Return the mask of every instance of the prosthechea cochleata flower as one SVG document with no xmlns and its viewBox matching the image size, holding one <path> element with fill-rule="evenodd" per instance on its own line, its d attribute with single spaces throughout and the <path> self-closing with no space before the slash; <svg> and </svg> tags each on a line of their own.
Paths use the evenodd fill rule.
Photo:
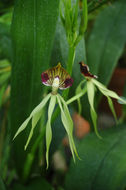
<svg viewBox="0 0 126 190">
<path fill-rule="evenodd" d="M 32 125 L 29 136 L 26 143 L 25 148 L 26 149 L 32 137 L 34 130 L 35 127 L 40 119 L 42 115 L 42 111 L 45 106 L 49 100 L 48 115 L 48 119 L 46 125 L 46 155 L 47 169 L 49 165 L 49 150 L 52 138 L 51 120 L 53 112 L 55 108 L 56 103 L 58 103 L 59 106 L 61 111 L 61 119 L 68 136 L 70 147 L 74 161 L 75 161 L 75 154 L 79 159 L 74 142 L 73 135 L 73 122 L 70 115 L 67 104 L 58 92 L 58 89 L 64 90 L 64 89 L 68 88 L 73 85 L 73 80 L 67 72 L 61 65 L 60 62 L 58 65 L 50 69 L 49 69 L 41 74 L 42 83 L 47 86 L 51 86 L 52 88 L 52 92 L 47 95 L 41 102 L 31 113 L 30 115 L 23 123 L 19 128 L 14 137 L 14 138 L 18 136 L 17 135 L 25 129 L 31 119 L 32 121 Z"/>
<path fill-rule="evenodd" d="M 90 105 L 90 112 L 94 127 L 96 134 L 100 139 L 101 137 L 98 132 L 97 127 L 97 114 L 94 107 L 94 103 L 95 91 L 98 87 L 98 89 L 103 95 L 107 97 L 108 103 L 111 110 L 116 121 L 117 121 L 117 119 L 113 104 L 111 97 L 117 99 L 119 103 L 126 104 L 126 99 L 118 96 L 115 92 L 110 90 L 105 86 L 97 80 L 97 76 L 90 73 L 88 65 L 87 65 L 82 62 L 80 62 L 80 70 L 85 79 L 79 84 L 76 90 L 76 96 L 73 97 L 67 101 L 67 105 L 68 104 L 76 100 L 78 101 L 79 110 L 79 114 L 81 112 L 81 108 L 80 97 L 84 95 L 87 91 L 88 100 Z"/>
</svg>

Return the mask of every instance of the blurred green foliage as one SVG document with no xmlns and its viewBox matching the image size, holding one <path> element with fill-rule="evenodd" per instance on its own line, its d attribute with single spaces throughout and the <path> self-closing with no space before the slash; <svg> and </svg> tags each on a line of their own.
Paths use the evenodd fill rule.
<svg viewBox="0 0 126 190">
<path fill-rule="evenodd" d="M 69 171 L 67 173 L 65 181 L 65 189 L 80 190 L 86 189 L 87 190 L 102 190 L 100 189 L 107 190 L 113 190 L 117 189 L 124 190 L 126 186 L 126 153 L 125 149 L 126 133 L 125 125 L 123 125 L 116 128 L 106 130 L 102 133 L 103 139 L 101 140 L 98 139 L 95 134 L 91 134 L 84 138 L 78 145 L 78 149 L 80 156 L 82 159 L 82 161 L 77 161 L 76 166 L 72 161 L 70 165 Z"/>
<path fill-rule="evenodd" d="M 69 153 L 69 149 L 65 148 L 62 144 L 62 140 L 65 134 L 59 115 L 56 119 L 52 126 L 53 134 L 53 140 L 51 145 L 50 162 L 50 168 L 46 172 L 45 155 L 45 140 L 43 137 L 44 126 L 47 115 L 45 110 L 42 121 L 38 124 L 36 132 L 27 151 L 23 149 L 30 127 L 13 142 L 12 141 L 13 136 L 20 125 L 48 91 L 41 84 L 41 72 L 61 62 L 65 69 L 67 66 L 69 47 L 64 29 L 59 16 L 59 0 L 46 1 L 36 0 L 15 0 L 15 5 L 13 0 L 1 0 L 0 3 L 0 190 L 15 190 L 19 189 L 24 190 L 35 189 L 63 189 L 67 190 L 86 189 L 102 189 L 113 190 L 117 189 L 124 190 L 126 187 L 125 177 L 126 179 L 126 171 L 125 128 L 126 122 L 125 118 L 126 112 L 125 106 L 123 107 L 122 126 L 115 127 L 111 129 L 107 129 L 102 132 L 103 140 L 99 140 L 93 132 L 81 140 L 77 140 L 77 145 L 81 161 L 77 160 L 76 164 L 74 164 Z M 99 81 L 107 85 L 111 78 L 113 72 L 123 52 L 126 41 L 126 0 L 92 0 L 88 0 L 88 17 L 89 21 L 87 30 L 84 36 L 76 47 L 75 58 L 72 70 L 72 76 L 74 79 L 74 83 L 70 90 L 69 97 L 71 97 L 75 94 L 75 90 L 83 78 L 80 72 L 78 62 L 83 61 L 88 64 L 92 73 L 98 75 Z M 54 153 L 59 150 L 66 165 L 65 169 L 57 170 L 53 162 L 55 155 Z M 82 115 L 89 120 L 89 107 L 87 103 L 87 97 L 81 98 Z M 76 103 L 69 107 L 72 112 L 77 111 L 77 105 Z M 79 6 L 79 12 L 78 21 L 81 14 L 81 0 Z M 100 96 L 98 93 L 96 98 L 99 100 Z M 56 162 L 56 166 L 62 161 Z M 99 101 L 96 101 L 96 108 Z M 124 89 L 124 97 L 126 94 Z M 26 171 L 29 166 L 28 173 Z M 72 0 L 72 3 L 77 1 Z"/>
</svg>

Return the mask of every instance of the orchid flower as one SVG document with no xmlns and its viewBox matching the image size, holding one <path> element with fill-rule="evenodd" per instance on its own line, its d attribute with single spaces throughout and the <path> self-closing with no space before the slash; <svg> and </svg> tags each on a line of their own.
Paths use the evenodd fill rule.
<svg viewBox="0 0 126 190">
<path fill-rule="evenodd" d="M 90 112 L 94 127 L 96 134 L 100 139 L 101 137 L 98 132 L 97 127 L 97 114 L 95 110 L 94 105 L 95 89 L 98 89 L 103 95 L 107 97 L 108 103 L 111 110 L 116 121 L 117 121 L 117 119 L 113 104 L 111 97 L 117 99 L 119 103 L 124 104 L 126 104 L 126 99 L 118 96 L 115 92 L 110 90 L 105 86 L 97 80 L 97 76 L 90 73 L 89 68 L 87 65 L 82 62 L 80 62 L 80 70 L 83 75 L 85 79 L 80 83 L 76 90 L 76 96 L 73 97 L 67 101 L 67 104 L 69 104 L 77 99 L 79 108 L 79 113 L 81 112 L 81 108 L 80 97 L 81 97 L 87 92 L 88 99 L 90 106 Z"/>
<path fill-rule="evenodd" d="M 25 129 L 31 119 L 32 121 L 32 125 L 29 136 L 26 143 L 25 147 L 25 151 L 32 137 L 34 130 L 35 127 L 40 119 L 41 119 L 42 113 L 43 108 L 45 107 L 48 101 L 49 101 L 48 114 L 48 119 L 46 125 L 46 155 L 47 169 L 49 165 L 49 150 L 52 138 L 51 120 L 55 107 L 55 106 L 57 102 L 59 106 L 61 111 L 61 119 L 68 136 L 70 147 L 74 161 L 75 161 L 75 154 L 79 159 L 76 149 L 73 138 L 73 122 L 70 115 L 67 104 L 58 92 L 58 88 L 59 89 L 63 90 L 68 88 L 73 85 L 73 80 L 63 67 L 62 67 L 60 63 L 57 66 L 50 69 L 49 69 L 41 74 L 42 83 L 47 86 L 51 86 L 52 88 L 52 92 L 47 95 L 41 102 L 38 106 L 36 106 L 29 116 L 23 123 L 19 128 L 14 137 L 14 139 Z"/>
</svg>

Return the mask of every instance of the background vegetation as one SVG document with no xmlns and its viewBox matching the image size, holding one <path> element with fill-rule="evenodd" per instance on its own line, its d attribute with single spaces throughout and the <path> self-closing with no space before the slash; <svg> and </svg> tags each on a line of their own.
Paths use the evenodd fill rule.
<svg viewBox="0 0 126 190">
<path fill-rule="evenodd" d="M 12 142 L 12 139 L 18 128 L 24 120 L 28 117 L 32 110 L 40 101 L 47 92 L 49 88 L 45 88 L 41 83 L 41 73 L 47 69 L 61 62 L 66 69 L 69 49 L 64 28 L 61 22 L 59 14 L 59 0 L 26 0 L 16 0 L 15 2 L 11 0 L 1 0 L 0 3 L 0 190 L 29 190 L 35 189 L 82 190 L 96 190 L 101 189 L 113 190 L 117 189 L 122 190 L 126 189 L 126 150 L 125 146 L 126 138 L 126 105 L 122 109 L 122 116 L 118 126 L 108 128 L 105 130 L 101 130 L 101 135 L 103 136 L 103 140 L 98 139 L 94 133 L 90 119 L 89 108 L 86 97 L 81 98 L 82 112 L 82 116 L 90 122 L 91 132 L 87 135 L 80 139 L 75 136 L 78 151 L 82 160 L 77 160 L 75 164 L 71 158 L 67 141 L 63 140 L 66 134 L 62 126 L 61 121 L 59 116 L 55 117 L 52 127 L 53 133 L 53 140 L 51 144 L 50 159 L 50 167 L 46 171 L 45 154 L 45 141 L 43 129 L 47 115 L 45 110 L 42 118 L 36 129 L 33 137 L 28 149 L 24 152 L 24 146 L 28 136 L 30 126 Z M 72 71 L 72 76 L 74 79 L 74 84 L 70 90 L 69 97 L 72 97 L 75 93 L 75 89 L 83 78 L 80 73 L 78 62 L 83 61 L 89 65 L 90 71 L 98 76 L 98 80 L 104 84 L 108 85 L 115 69 L 120 65 L 125 71 L 126 67 L 126 52 L 125 48 L 126 40 L 126 0 L 120 0 L 113 1 L 107 0 L 88 0 L 88 25 L 86 33 L 79 43 L 76 49 L 75 59 Z M 76 103 L 70 107 L 71 113 L 78 112 Z M 101 94 L 97 93 L 96 106 L 97 110 L 101 98 Z M 126 86 L 123 90 L 124 96 L 126 96 Z M 81 0 L 80 2 L 80 10 L 81 8 Z"/>
</svg>

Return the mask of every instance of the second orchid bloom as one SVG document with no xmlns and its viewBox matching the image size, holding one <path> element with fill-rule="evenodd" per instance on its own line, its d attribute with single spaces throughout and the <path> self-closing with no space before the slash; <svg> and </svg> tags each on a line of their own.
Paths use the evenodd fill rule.
<svg viewBox="0 0 126 190">
<path fill-rule="evenodd" d="M 100 138 L 102 138 L 99 134 L 97 128 L 97 113 L 96 113 L 94 105 L 95 91 L 97 89 L 105 96 L 107 97 L 108 103 L 111 110 L 116 121 L 117 121 L 116 114 L 114 108 L 113 103 L 111 98 L 114 98 L 118 100 L 118 102 L 123 103 L 121 104 L 126 104 L 126 100 L 118 96 L 115 92 L 110 90 L 97 80 L 97 76 L 90 73 L 89 68 L 87 65 L 82 62 L 80 62 L 80 70 L 83 76 L 84 76 L 84 80 L 79 84 L 76 90 L 76 96 L 73 97 L 67 101 L 67 104 L 69 104 L 74 101 L 76 100 L 78 101 L 79 109 L 79 113 L 81 112 L 81 108 L 80 97 L 81 97 L 87 93 L 88 99 L 90 106 L 90 112 L 96 135 Z"/>
</svg>

